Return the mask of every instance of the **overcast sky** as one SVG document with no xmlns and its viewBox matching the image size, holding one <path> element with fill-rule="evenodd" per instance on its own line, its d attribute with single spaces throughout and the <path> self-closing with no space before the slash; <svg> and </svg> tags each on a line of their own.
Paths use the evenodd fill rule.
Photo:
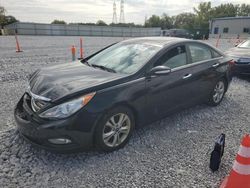
<svg viewBox="0 0 250 188">
<path fill-rule="evenodd" d="M 5 7 L 7 10 L 7 15 L 11 15 L 15 16 L 19 20 L 25 22 L 30 22 L 49 23 L 56 19 L 64 20 L 69 23 L 70 22 L 95 22 L 100 19 L 108 23 L 112 23 L 113 7 L 113 0 L 0 0 L 0 5 Z M 128 22 L 140 23 L 138 24 L 144 23 L 145 16 L 149 17 L 153 14 L 160 15 L 164 12 L 171 16 L 184 12 L 193 12 L 193 7 L 196 7 L 203 0 L 125 0 L 125 20 L 128 24 Z M 250 0 L 212 0 L 212 7 L 222 3 L 232 3 L 236 4 L 243 3 L 250 3 Z M 117 8 L 117 16 L 119 21 L 120 9 L 120 0 L 116 0 Z"/>
</svg>

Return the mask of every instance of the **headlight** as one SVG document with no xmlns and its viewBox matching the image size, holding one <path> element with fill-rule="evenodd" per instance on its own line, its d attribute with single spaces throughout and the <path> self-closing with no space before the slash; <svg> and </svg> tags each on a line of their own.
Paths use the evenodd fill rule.
<svg viewBox="0 0 250 188">
<path fill-rule="evenodd" d="M 96 92 L 85 95 L 84 96 L 73 100 L 56 106 L 49 109 L 45 111 L 38 115 L 41 117 L 44 118 L 65 118 L 73 114 L 79 110 L 84 106 L 94 97 L 95 93 Z"/>
</svg>

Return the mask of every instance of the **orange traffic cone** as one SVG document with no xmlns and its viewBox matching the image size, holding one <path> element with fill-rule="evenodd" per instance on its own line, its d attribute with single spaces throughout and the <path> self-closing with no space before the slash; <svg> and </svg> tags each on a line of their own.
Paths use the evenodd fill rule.
<svg viewBox="0 0 250 188">
<path fill-rule="evenodd" d="M 17 34 L 15 34 L 16 46 L 16 52 L 22 52 L 22 49 L 21 51 L 18 39 Z"/>
<path fill-rule="evenodd" d="M 83 39 L 81 37 L 80 40 L 80 59 L 83 59 L 84 55 L 83 43 Z"/>
<path fill-rule="evenodd" d="M 75 61 L 76 59 L 76 48 L 73 44 L 71 48 L 72 57 L 72 61 Z"/>
<path fill-rule="evenodd" d="M 229 176 L 225 178 L 225 179 L 221 185 L 220 188 L 250 188 L 250 135 L 246 135 L 243 139 L 239 150 L 234 163 L 233 168 Z"/>
</svg>

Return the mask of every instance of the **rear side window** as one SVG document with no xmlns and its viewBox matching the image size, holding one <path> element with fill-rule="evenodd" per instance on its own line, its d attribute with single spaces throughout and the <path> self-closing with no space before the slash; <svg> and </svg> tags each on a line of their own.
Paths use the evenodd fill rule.
<svg viewBox="0 0 250 188">
<path fill-rule="evenodd" d="M 197 44 L 189 44 L 188 46 L 189 48 L 192 61 L 192 63 L 193 63 L 206 60 L 212 59 L 212 55 L 211 50 L 207 47 L 203 45 Z"/>
<path fill-rule="evenodd" d="M 212 50 L 212 53 L 214 58 L 221 57 L 222 57 L 222 55 L 214 50 Z"/>
<path fill-rule="evenodd" d="M 187 64 L 187 58 L 186 49 L 184 45 L 180 45 L 180 46 L 175 47 L 169 50 L 156 62 L 155 66 L 167 66 L 172 69 L 172 68 L 176 68 Z"/>
</svg>

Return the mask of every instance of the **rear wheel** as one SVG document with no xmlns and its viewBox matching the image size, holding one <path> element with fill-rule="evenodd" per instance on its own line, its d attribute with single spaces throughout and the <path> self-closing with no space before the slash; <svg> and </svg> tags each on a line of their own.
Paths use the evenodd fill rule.
<svg viewBox="0 0 250 188">
<path fill-rule="evenodd" d="M 218 81 L 215 85 L 213 90 L 210 95 L 208 102 L 208 104 L 212 106 L 216 106 L 220 104 L 223 99 L 224 96 L 226 91 L 226 85 L 224 79 L 222 79 Z"/>
<path fill-rule="evenodd" d="M 134 128 L 135 124 L 134 117 L 132 113 L 128 108 L 123 107 L 119 107 L 112 110 L 105 115 L 100 121 L 97 126 L 95 134 L 95 142 L 98 149 L 105 151 L 112 151 L 116 150 L 125 146 L 129 139 Z"/>
</svg>

